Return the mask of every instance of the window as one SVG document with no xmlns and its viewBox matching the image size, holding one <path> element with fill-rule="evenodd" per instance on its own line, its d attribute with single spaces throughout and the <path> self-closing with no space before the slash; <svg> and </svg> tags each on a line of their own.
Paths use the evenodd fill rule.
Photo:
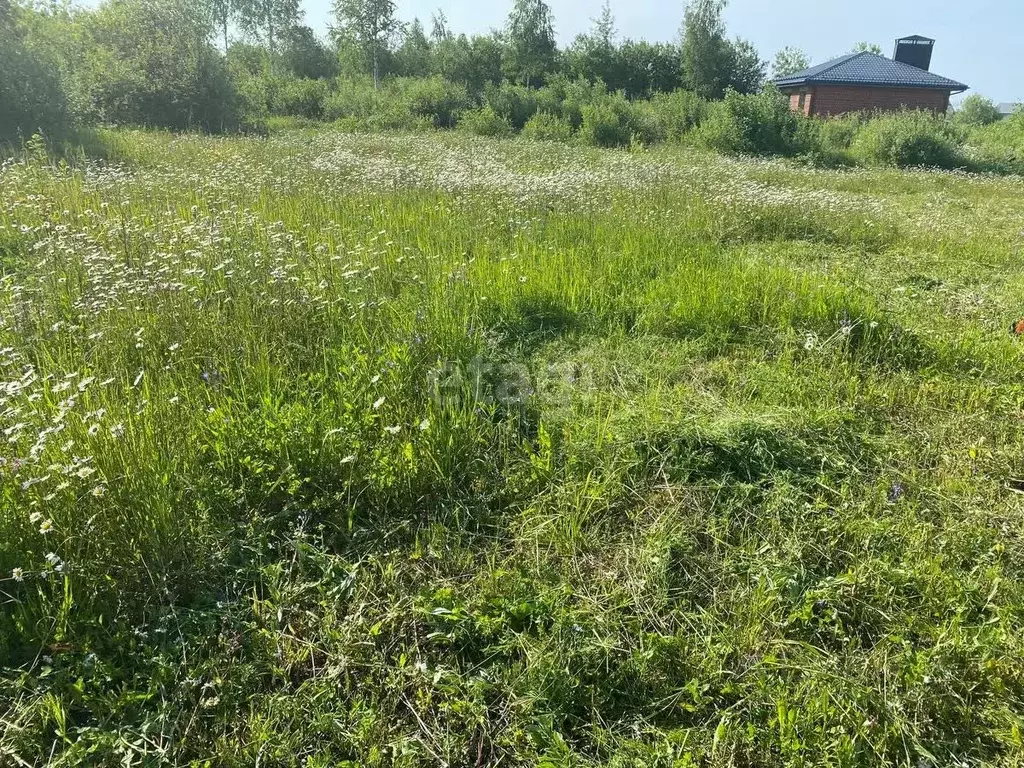
<svg viewBox="0 0 1024 768">
<path fill-rule="evenodd" d="M 806 103 L 807 93 L 800 93 L 798 101 L 798 107 L 799 111 L 804 112 Z"/>
</svg>

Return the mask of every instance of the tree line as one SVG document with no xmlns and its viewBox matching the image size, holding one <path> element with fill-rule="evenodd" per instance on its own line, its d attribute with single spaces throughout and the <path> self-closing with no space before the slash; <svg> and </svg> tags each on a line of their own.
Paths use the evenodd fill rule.
<svg viewBox="0 0 1024 768">
<path fill-rule="evenodd" d="M 687 134 L 709 116 L 732 115 L 727 119 L 710 121 L 728 141 L 705 139 L 709 147 L 747 147 L 737 139 L 738 126 L 754 121 L 777 124 L 781 136 L 794 130 L 779 99 L 723 102 L 723 97 L 761 94 L 767 80 L 806 68 L 811 62 L 801 50 L 789 46 L 777 52 L 770 66 L 749 41 L 729 36 L 723 18 L 727 0 L 691 0 L 681 6 L 681 25 L 675 41 L 654 43 L 620 37 L 609 0 L 603 2 L 589 29 L 562 48 L 556 42 L 555 19 L 545 0 L 512 0 L 503 28 L 484 34 L 455 33 L 441 9 L 425 24 L 398 18 L 395 0 L 333 0 L 333 21 L 325 38 L 304 24 L 299 0 L 102 0 L 96 8 L 81 8 L 62 0 L 45 5 L 26 0 L 0 0 L 0 141 L 20 141 L 38 132 L 57 139 L 72 138 L 80 126 L 113 124 L 213 131 L 265 131 L 269 115 L 337 119 L 370 129 L 464 126 L 482 133 L 520 132 L 532 121 L 529 133 L 556 136 L 583 131 L 596 145 L 623 145 L 636 138 L 644 143 Z M 974 95 L 963 102 L 961 126 L 988 125 L 1001 117 L 992 102 Z M 808 141 L 770 141 L 792 153 Z M 852 50 L 880 53 L 880 47 L 863 41 Z"/>
<path fill-rule="evenodd" d="M 340 78 L 369 77 L 377 89 L 389 78 L 442 78 L 479 97 L 488 86 L 505 82 L 535 89 L 560 78 L 597 83 L 632 100 L 685 88 L 707 99 L 719 99 L 729 90 L 753 94 L 765 84 L 769 67 L 749 41 L 728 37 L 722 15 L 727 0 L 691 0 L 683 6 L 680 32 L 676 41 L 655 43 L 619 37 L 609 0 L 602 5 L 589 30 L 561 49 L 556 43 L 554 15 L 545 0 L 512 0 L 505 26 L 485 34 L 455 33 L 440 9 L 429 20 L 429 31 L 420 20 L 399 20 L 394 0 L 334 0 L 332 25 L 325 39 L 304 24 L 299 0 L 103 0 L 94 10 L 66 4 L 35 5 L 17 0 L 0 0 L 0 138 L 9 139 L 42 131 L 57 134 L 77 124 L 114 123 L 226 131 L 250 128 L 271 110 L 274 96 L 289 81 L 319 80 L 331 85 Z M 773 74 L 801 62 L 800 54 L 787 49 L 788 61 L 776 60 Z"/>
<path fill-rule="evenodd" d="M 442 10 L 433 15 L 429 36 L 418 18 L 407 24 L 398 19 L 394 0 L 335 0 L 332 37 L 341 61 L 352 71 L 372 74 L 376 83 L 385 75 L 425 77 L 435 75 L 475 88 L 502 80 L 535 88 L 558 76 L 603 82 L 608 88 L 636 99 L 685 87 L 706 98 L 721 98 L 729 87 L 744 94 L 758 90 L 765 82 L 767 67 L 750 41 L 728 38 L 722 17 L 726 0 L 692 0 L 684 6 L 679 39 L 675 42 L 661 43 L 619 38 L 610 3 L 606 0 L 588 32 L 580 35 L 566 48 L 558 49 L 552 12 L 545 0 L 513 0 L 505 27 L 485 35 L 453 34 Z"/>
</svg>

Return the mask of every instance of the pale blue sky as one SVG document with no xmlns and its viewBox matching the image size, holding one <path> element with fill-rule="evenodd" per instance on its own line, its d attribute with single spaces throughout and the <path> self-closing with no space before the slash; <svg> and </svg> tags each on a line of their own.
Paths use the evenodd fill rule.
<svg viewBox="0 0 1024 768">
<path fill-rule="evenodd" d="M 998 102 L 1024 100 L 1024 0 L 731 0 L 725 14 L 730 36 L 739 35 L 752 41 L 765 59 L 771 60 L 776 50 L 788 44 L 804 49 L 815 64 L 847 51 L 860 40 L 878 43 L 890 57 L 895 38 L 916 33 L 937 39 L 931 70 L 971 86 L 971 92 L 982 93 Z M 403 21 L 418 16 L 429 29 L 429 18 L 439 6 L 445 11 L 454 32 L 486 32 L 503 24 L 512 0 L 396 0 Z M 610 0 L 621 36 L 662 41 L 676 38 L 682 15 L 683 0 Z M 590 26 L 592 17 L 598 15 L 602 0 L 548 0 L 553 10 L 559 40 L 563 45 Z M 330 0 L 303 0 L 308 25 L 323 32 L 330 21 Z"/>
</svg>

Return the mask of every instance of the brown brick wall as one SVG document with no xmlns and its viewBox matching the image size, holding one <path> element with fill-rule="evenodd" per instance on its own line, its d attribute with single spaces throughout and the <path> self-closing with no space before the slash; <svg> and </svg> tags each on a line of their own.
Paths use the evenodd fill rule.
<svg viewBox="0 0 1024 768">
<path fill-rule="evenodd" d="M 886 88 L 836 85 L 837 86 L 814 86 L 805 100 L 805 113 L 817 115 L 837 115 L 850 112 L 870 110 L 896 111 L 902 109 L 923 109 L 944 112 L 948 109 L 949 93 L 941 90 L 910 88 Z M 791 92 L 790 97 L 791 110 L 798 111 L 799 92 Z"/>
<path fill-rule="evenodd" d="M 789 102 L 791 111 L 796 112 L 802 112 L 806 115 L 811 115 L 812 101 L 811 95 L 809 92 L 805 94 L 805 100 L 802 108 L 801 109 L 800 101 L 801 91 L 790 93 Z"/>
</svg>

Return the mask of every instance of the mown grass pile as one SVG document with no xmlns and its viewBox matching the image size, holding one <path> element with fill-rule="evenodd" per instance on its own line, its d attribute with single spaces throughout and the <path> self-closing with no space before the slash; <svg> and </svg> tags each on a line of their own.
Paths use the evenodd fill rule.
<svg viewBox="0 0 1024 768">
<path fill-rule="evenodd" d="M 115 132 L 104 135 L 109 161 L 51 162 L 39 146 L 0 167 L 0 331 L 4 441 L 0 522 L 0 763 L 17 765 L 576 766 L 1019 764 L 1024 726 L 1021 342 L 1006 330 L 1024 311 L 1021 178 L 881 170 L 828 171 L 672 149 L 629 153 L 455 135 L 382 136 L 306 131 L 253 140 Z"/>
</svg>

